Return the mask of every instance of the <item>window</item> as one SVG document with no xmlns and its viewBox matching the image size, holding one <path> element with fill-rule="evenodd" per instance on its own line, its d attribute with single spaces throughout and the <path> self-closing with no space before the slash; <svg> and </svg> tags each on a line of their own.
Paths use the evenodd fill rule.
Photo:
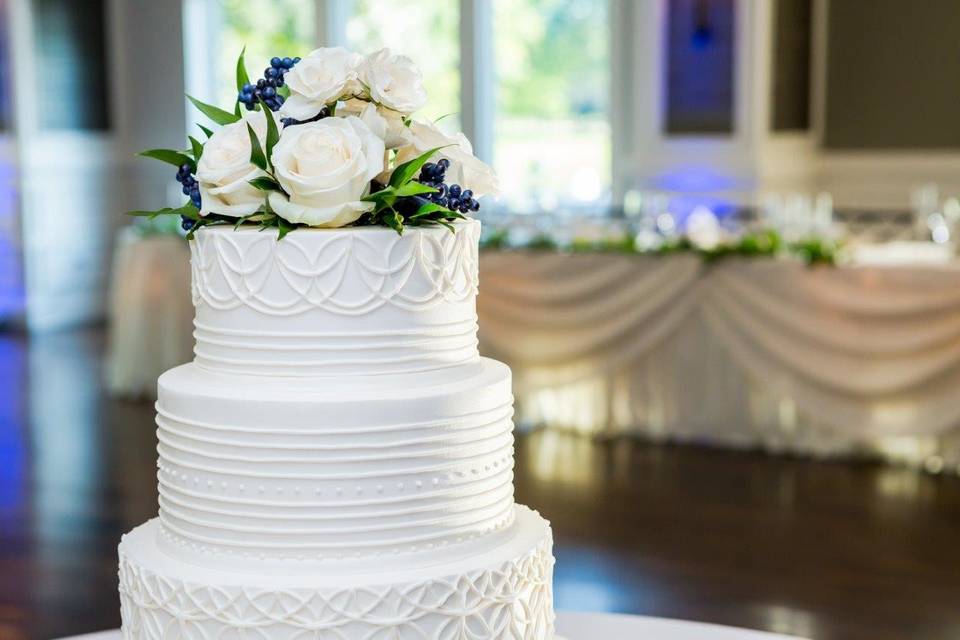
<svg viewBox="0 0 960 640">
<path fill-rule="evenodd" d="M 41 129 L 94 130 L 107 130 L 110 126 L 107 79 L 107 56 L 105 34 L 106 11 L 103 0 L 90 0 L 81 12 L 71 3 L 64 0 L 34 0 L 33 9 L 38 69 L 43 69 L 42 91 L 38 92 L 38 124 Z"/>
<path fill-rule="evenodd" d="M 609 112 L 610 50 L 609 0 L 407 0 L 401 4 L 392 0 L 215 0 L 219 13 L 219 42 L 210 55 L 216 56 L 219 104 L 230 104 L 236 91 L 232 82 L 236 55 L 245 43 L 250 76 L 257 74 L 270 55 L 307 51 L 321 45 L 341 44 L 365 54 L 385 46 L 414 60 L 422 70 L 429 97 L 428 106 L 416 116 L 440 121 L 443 129 L 475 131 L 474 148 L 489 149 L 505 193 L 497 206 L 519 212 L 580 209 L 595 211 L 611 202 L 611 132 Z M 480 13 L 484 27 L 461 42 L 461 7 Z M 494 89 L 477 90 L 469 109 L 463 109 L 464 83 L 492 77 Z"/>
<path fill-rule="evenodd" d="M 215 96 L 218 104 L 223 105 L 232 104 L 236 97 L 235 71 L 237 58 L 241 50 L 246 47 L 245 61 L 251 79 L 261 77 L 272 56 L 301 55 L 315 48 L 316 5 L 312 0 L 218 0 L 222 17 L 219 50 L 211 52 L 217 56 L 217 68 L 213 78 L 217 85 Z"/>
<path fill-rule="evenodd" d="M 394 0 L 351 0 L 350 15 L 345 26 L 347 47 L 355 51 L 368 53 L 384 47 L 412 58 L 422 71 L 429 98 L 428 104 L 419 116 L 434 119 L 443 118 L 444 127 L 460 128 L 459 20 L 458 3 L 447 0 L 406 0 L 401 3 Z"/>
<path fill-rule="evenodd" d="M 609 23 L 606 0 L 497 0 L 494 5 L 493 28 L 497 88 L 494 133 L 494 163 L 501 181 L 506 207 L 522 212 L 580 207 L 609 201 L 611 179 L 609 105 Z"/>
</svg>

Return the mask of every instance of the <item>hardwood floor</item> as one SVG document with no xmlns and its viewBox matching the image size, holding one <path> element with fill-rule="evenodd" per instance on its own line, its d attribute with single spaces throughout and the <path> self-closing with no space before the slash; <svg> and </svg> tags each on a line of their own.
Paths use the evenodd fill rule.
<svg viewBox="0 0 960 640">
<path fill-rule="evenodd" d="M 920 638 L 934 640 L 960 638 L 960 479 L 862 463 L 826 463 L 690 447 L 658 446 L 627 441 L 597 442 L 579 437 L 542 432 L 518 438 L 517 499 L 539 510 L 553 522 L 556 545 L 556 601 L 558 608 L 614 611 L 683 618 L 782 632 L 819 640 Z M 152 404 L 111 400 L 102 390 L 102 335 L 94 330 L 32 339 L 0 335 L 0 640 L 44 639 L 118 626 L 115 551 L 120 534 L 156 514 L 154 431 Z"/>
</svg>

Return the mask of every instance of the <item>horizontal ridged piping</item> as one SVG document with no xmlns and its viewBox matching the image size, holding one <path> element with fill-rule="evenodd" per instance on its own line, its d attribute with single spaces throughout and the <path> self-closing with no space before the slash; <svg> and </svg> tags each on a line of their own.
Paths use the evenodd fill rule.
<svg viewBox="0 0 960 640">
<path fill-rule="evenodd" d="M 434 475 L 449 472 L 462 472 L 469 460 L 476 458 L 483 459 L 504 459 L 514 455 L 514 448 L 511 444 L 508 454 L 502 457 L 494 456 L 493 452 L 461 458 L 446 465 L 421 467 L 405 469 L 387 470 L 382 469 L 369 471 L 332 474 L 292 474 L 286 473 L 276 474 L 264 473 L 246 469 L 241 472 L 234 470 L 226 470 L 209 466 L 200 466 L 196 464 L 182 461 L 173 456 L 160 453 L 162 459 L 177 466 L 188 469 L 192 469 L 199 473 L 233 476 L 241 475 L 245 477 L 280 480 L 284 479 L 310 481 L 343 481 L 357 479 L 391 478 L 400 475 L 408 476 L 415 475 Z"/>
<path fill-rule="evenodd" d="M 348 455 L 310 458 L 306 457 L 258 457 L 235 455 L 219 452 L 207 452 L 172 441 L 161 429 L 157 433 L 160 445 L 183 453 L 214 460 L 262 464 L 268 463 L 315 464 L 321 465 L 347 463 L 363 463 L 397 459 L 396 453 L 386 452 L 375 455 Z M 479 453 L 469 453 L 466 457 L 474 457 L 493 453 L 512 444 L 513 439 L 510 430 L 505 430 L 505 432 L 463 443 L 449 444 L 445 446 L 421 451 L 409 451 L 403 453 L 402 459 L 438 457 L 449 458 L 463 451 L 479 450 Z M 489 441 L 497 441 L 488 447 L 482 447 L 481 444 Z"/>
<path fill-rule="evenodd" d="M 509 423 L 509 417 L 504 417 L 496 421 L 467 429 L 459 429 L 448 431 L 441 431 L 431 436 L 388 442 L 357 442 L 330 444 L 300 443 L 281 444 L 268 442 L 245 442 L 220 438 L 206 437 L 175 428 L 158 416 L 157 421 L 160 431 L 180 439 L 196 443 L 217 446 L 279 450 L 314 451 L 341 451 L 349 449 L 362 449 L 367 450 L 407 448 L 438 443 L 453 442 L 458 445 L 462 445 L 482 440 L 486 436 L 466 437 L 477 432 L 486 432 L 496 430 L 498 435 L 512 431 L 512 427 Z"/>
<path fill-rule="evenodd" d="M 160 479 L 159 484 L 160 494 L 165 495 L 166 488 L 187 497 L 207 502 L 242 506 L 288 509 L 335 509 L 406 503 L 420 501 L 440 500 L 451 497 L 462 498 L 497 489 L 513 482 L 512 465 L 505 465 L 495 472 L 478 480 L 437 489 L 420 490 L 416 493 L 399 496 L 384 496 L 379 499 L 323 501 L 283 502 L 276 500 L 252 500 L 193 491 L 188 488 Z M 464 489 L 474 489 L 475 484 L 477 489 L 469 492 Z M 499 476 L 506 476 L 496 482 Z"/>
<path fill-rule="evenodd" d="M 295 342 L 303 339 L 320 338 L 338 339 L 351 338 L 374 339 L 399 336 L 426 336 L 438 338 L 474 333 L 479 329 L 475 314 L 472 319 L 453 321 L 444 323 L 440 322 L 409 329 L 381 329 L 365 331 L 310 332 L 286 331 L 270 331 L 239 329 L 217 328 L 205 324 L 195 319 L 194 324 L 196 330 L 205 332 L 231 336 L 257 338 L 273 338 Z M 463 325 L 467 327 L 459 328 Z"/>
<path fill-rule="evenodd" d="M 279 550 L 330 549 L 346 549 L 371 548 L 416 543 L 454 537 L 475 532 L 475 523 L 445 530 L 442 534 L 394 537 L 387 540 L 371 541 L 367 542 L 354 540 L 349 542 L 337 543 L 281 543 L 262 545 L 262 547 Z M 251 547 L 257 544 L 249 541 L 220 540 L 201 535 L 194 535 L 186 533 L 178 527 L 165 520 L 161 513 L 161 521 L 164 527 L 185 539 L 196 541 L 215 546 Z M 498 518 L 488 518 L 493 524 L 489 529 L 495 529 L 511 523 L 514 506 L 513 501 L 500 511 Z M 501 515 L 505 512 L 509 512 L 506 518 Z"/>
<path fill-rule="evenodd" d="M 213 423 L 188 419 L 165 410 L 157 401 L 156 410 L 159 415 L 176 422 L 189 426 L 194 426 L 206 429 L 244 433 L 253 433 L 283 435 L 340 435 L 382 433 L 403 430 L 447 426 L 454 422 L 487 414 L 502 410 L 508 406 L 511 417 L 513 413 L 513 395 L 508 395 L 503 403 L 491 408 L 480 411 L 470 412 L 447 418 L 439 418 L 434 420 L 365 427 L 352 427 L 326 430 L 309 428 L 299 429 L 270 427 L 268 430 L 261 427 L 237 427 L 225 425 L 218 425 Z"/>
<path fill-rule="evenodd" d="M 292 516 L 267 513 L 256 514 L 248 512 L 236 513 L 185 504 L 174 497 L 161 492 L 160 509 L 183 520 L 190 520 L 181 514 L 188 511 L 194 513 L 193 522 L 198 526 L 241 532 L 255 532 L 286 535 L 335 533 L 389 530 L 442 522 L 445 518 L 438 516 L 421 520 L 412 519 L 408 522 L 379 523 L 368 528 L 307 528 L 299 529 L 287 527 L 279 529 L 264 525 L 274 524 L 279 525 L 293 521 L 310 521 L 319 524 L 331 521 L 360 521 L 393 519 L 437 512 L 454 516 L 487 510 L 508 499 L 512 501 L 513 491 L 509 483 L 503 483 L 497 487 L 465 498 L 478 498 L 473 500 L 455 501 L 451 503 L 429 504 L 390 511 L 384 511 L 355 514 L 343 512 L 303 514 Z M 259 528 L 215 524 L 211 521 L 204 519 L 202 515 L 211 515 L 262 523 Z M 481 500 L 476 496 L 488 493 Z"/>
</svg>

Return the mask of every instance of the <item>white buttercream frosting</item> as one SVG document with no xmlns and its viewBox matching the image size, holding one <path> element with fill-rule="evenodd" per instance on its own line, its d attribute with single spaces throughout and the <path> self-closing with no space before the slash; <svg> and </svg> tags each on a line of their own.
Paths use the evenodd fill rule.
<svg viewBox="0 0 960 640">
<path fill-rule="evenodd" d="M 381 638 L 549 640 L 553 637 L 551 536 L 546 521 L 513 501 L 513 404 L 508 367 L 477 355 L 476 310 L 479 222 L 458 222 L 455 234 L 441 227 L 408 228 L 402 237 L 388 229 L 297 230 L 278 242 L 275 232 L 203 228 L 191 244 L 197 346 L 195 362 L 167 371 L 158 382 L 159 517 L 130 533 L 120 545 L 120 585 L 124 637 L 151 640 L 178 637 L 209 639 L 255 636 L 277 640 L 326 637 L 350 640 Z"/>
<path fill-rule="evenodd" d="M 477 294 L 479 221 L 457 222 L 455 234 L 442 227 L 408 228 L 402 236 L 390 229 L 376 227 L 298 230 L 278 242 L 275 232 L 252 229 L 203 228 L 191 244 L 197 364 L 211 370 L 258 375 L 307 376 L 366 376 L 427 371 L 477 361 L 477 321 L 475 299 Z"/>
<path fill-rule="evenodd" d="M 341 640 L 372 640 L 376 638 L 413 638 L 427 640 L 552 640 L 554 620 L 552 601 L 553 545 L 548 525 L 538 514 L 516 506 L 516 525 L 511 536 L 472 553 L 437 565 L 397 571 L 386 561 L 374 572 L 343 574 L 322 572 L 297 578 L 273 573 L 240 574 L 197 567 L 167 558 L 155 543 L 157 523 L 153 520 L 126 535 L 120 546 L 120 592 L 124 637 L 141 640 L 192 638 L 203 640 L 256 637 L 274 640 L 300 640 L 304 638 L 335 638 Z"/>
<path fill-rule="evenodd" d="M 289 563 L 349 561 L 435 549 L 502 529 L 511 523 L 513 500 L 513 466 L 512 401 L 509 368 L 495 361 L 483 359 L 457 370 L 459 378 L 446 375 L 407 376 L 387 383 L 362 377 L 345 381 L 269 378 L 212 373 L 189 363 L 160 377 L 158 411 L 160 519 L 172 554 L 192 555 L 199 563 L 220 553 Z"/>
</svg>

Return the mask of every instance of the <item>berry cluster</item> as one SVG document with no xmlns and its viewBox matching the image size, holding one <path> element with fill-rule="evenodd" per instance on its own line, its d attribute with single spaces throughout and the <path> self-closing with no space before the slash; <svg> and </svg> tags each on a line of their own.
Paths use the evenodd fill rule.
<svg viewBox="0 0 960 640">
<path fill-rule="evenodd" d="M 201 199 L 198 180 L 193 175 L 191 164 L 184 164 L 179 167 L 176 177 L 177 182 L 181 184 L 183 194 L 189 196 L 192 205 L 198 209 L 201 207 Z M 193 224 L 193 220 L 184 216 L 182 219 L 182 226 L 185 230 L 189 230 Z"/>
<path fill-rule="evenodd" d="M 457 184 L 448 185 L 444 183 L 445 173 L 450 163 L 448 159 L 444 158 L 435 163 L 429 162 L 423 165 L 418 181 L 435 189 L 435 193 L 427 194 L 426 197 L 432 202 L 461 213 L 474 212 L 478 211 L 480 207 L 479 203 L 473 196 L 473 192 L 468 189 L 463 189 Z"/>
<path fill-rule="evenodd" d="M 282 58 L 273 57 L 270 62 L 270 66 L 264 72 L 264 77 L 257 80 L 255 84 L 248 83 L 244 85 L 238 95 L 238 101 L 245 105 L 246 109 L 251 111 L 255 109 L 261 100 L 273 111 L 279 110 L 284 101 L 284 97 L 278 93 L 277 89 L 284 86 L 284 74 L 302 59 L 298 57 L 291 58 L 287 57 Z"/>
<path fill-rule="evenodd" d="M 295 118 L 291 117 L 282 118 L 281 121 L 285 128 L 286 127 L 318 121 L 330 116 L 330 111 L 325 105 L 318 114 L 312 118 L 304 120 L 299 120 Z"/>
</svg>

